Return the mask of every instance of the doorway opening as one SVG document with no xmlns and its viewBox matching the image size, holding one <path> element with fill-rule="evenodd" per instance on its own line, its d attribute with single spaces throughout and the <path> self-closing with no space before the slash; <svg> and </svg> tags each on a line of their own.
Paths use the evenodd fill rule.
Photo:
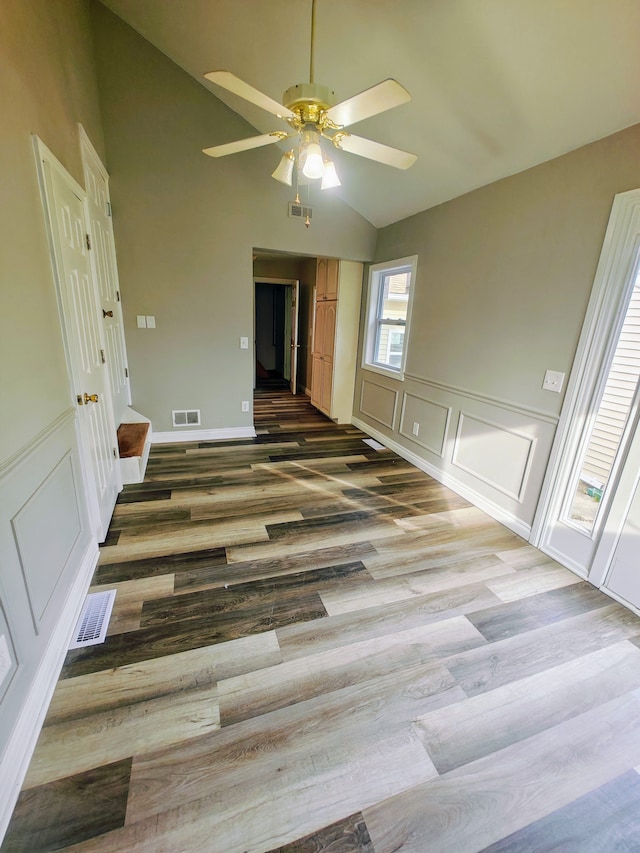
<svg viewBox="0 0 640 853">
<path fill-rule="evenodd" d="M 297 394 L 297 298 L 299 287 L 297 281 L 291 281 L 262 278 L 254 282 L 255 294 L 254 302 L 255 310 L 254 324 L 255 332 L 255 388 L 289 388 L 292 394 Z"/>
</svg>

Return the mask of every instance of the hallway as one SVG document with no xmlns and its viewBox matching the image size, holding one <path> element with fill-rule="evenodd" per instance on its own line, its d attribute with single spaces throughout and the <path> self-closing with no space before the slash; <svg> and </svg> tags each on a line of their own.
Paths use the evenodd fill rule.
<svg viewBox="0 0 640 853">
<path fill-rule="evenodd" d="M 55 850 L 168 853 L 311 853 L 402 853 L 547 850 L 598 851 L 640 848 L 640 667 L 640 619 L 530 546 L 514 534 L 390 451 L 373 449 L 355 426 L 337 426 L 311 407 L 306 397 L 263 386 L 254 396 L 257 439 L 153 446 L 144 484 L 124 487 L 94 576 L 94 589 L 118 588 L 106 643 L 69 652 L 2 852 Z"/>
</svg>

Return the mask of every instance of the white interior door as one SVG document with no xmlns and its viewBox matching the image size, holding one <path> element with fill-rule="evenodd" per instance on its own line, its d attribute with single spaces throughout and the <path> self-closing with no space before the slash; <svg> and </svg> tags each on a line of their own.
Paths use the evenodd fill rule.
<svg viewBox="0 0 640 853">
<path fill-rule="evenodd" d="M 117 450 L 117 439 L 112 414 L 99 308 L 89 255 L 85 212 L 82 190 L 42 143 L 38 142 L 38 151 L 47 220 L 71 385 L 78 418 L 86 489 L 98 541 L 104 541 L 121 483 Z"/>
<path fill-rule="evenodd" d="M 122 421 L 124 412 L 131 403 L 131 398 L 121 300 L 119 288 L 109 192 L 108 175 L 85 132 L 81 128 L 81 145 L 89 221 L 89 231 L 92 247 L 90 255 L 99 296 L 100 311 L 106 354 L 106 364 L 109 375 L 111 401 L 113 409 L 113 420 L 117 427 Z"/>
</svg>

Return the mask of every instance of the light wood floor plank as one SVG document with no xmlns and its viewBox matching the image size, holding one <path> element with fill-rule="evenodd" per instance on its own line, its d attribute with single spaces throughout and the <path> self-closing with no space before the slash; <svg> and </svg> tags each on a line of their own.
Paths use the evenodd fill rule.
<svg viewBox="0 0 640 853">
<path fill-rule="evenodd" d="M 335 648 L 325 652 L 295 659 L 283 664 L 221 681 L 218 690 L 222 725 L 229 724 L 365 682 L 376 680 L 376 690 L 381 690 L 379 679 L 388 680 L 391 672 L 433 662 L 435 655 L 448 655 L 455 649 L 472 648 L 487 643 L 480 633 L 463 617 L 455 617 L 448 620 Z M 401 683 L 401 676 L 397 675 L 397 685 Z"/>
<path fill-rule="evenodd" d="M 494 752 L 569 719 L 576 718 L 586 711 L 640 688 L 640 650 L 627 641 L 575 659 L 532 676 L 479 695 L 441 711 L 436 710 L 418 719 L 415 724 L 427 751 L 441 774 Z"/>
<path fill-rule="evenodd" d="M 640 727 L 637 722 L 640 711 L 640 697 L 627 694 L 525 740 L 455 770 L 363 812 L 376 853 L 424 853 L 427 838 L 429 853 L 473 853 L 553 812 L 628 770 L 640 759 Z"/>
</svg>

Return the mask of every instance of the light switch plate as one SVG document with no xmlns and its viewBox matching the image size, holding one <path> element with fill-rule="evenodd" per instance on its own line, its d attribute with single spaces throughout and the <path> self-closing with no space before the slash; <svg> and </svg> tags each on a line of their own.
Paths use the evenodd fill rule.
<svg viewBox="0 0 640 853">
<path fill-rule="evenodd" d="M 243 349 L 248 349 L 249 345 L 249 342 L 248 337 L 240 337 L 240 348 Z"/>
<path fill-rule="evenodd" d="M 140 328 L 146 328 L 147 326 L 147 320 L 146 316 L 142 315 L 137 315 L 137 327 Z"/>
<path fill-rule="evenodd" d="M 156 328 L 156 324 L 155 317 L 154 315 L 147 315 L 146 318 L 146 327 L 149 328 Z"/>
<path fill-rule="evenodd" d="M 542 388 L 549 391 L 560 393 L 564 382 L 565 374 L 559 371 L 547 370 L 545 374 L 544 380 Z"/>
</svg>

